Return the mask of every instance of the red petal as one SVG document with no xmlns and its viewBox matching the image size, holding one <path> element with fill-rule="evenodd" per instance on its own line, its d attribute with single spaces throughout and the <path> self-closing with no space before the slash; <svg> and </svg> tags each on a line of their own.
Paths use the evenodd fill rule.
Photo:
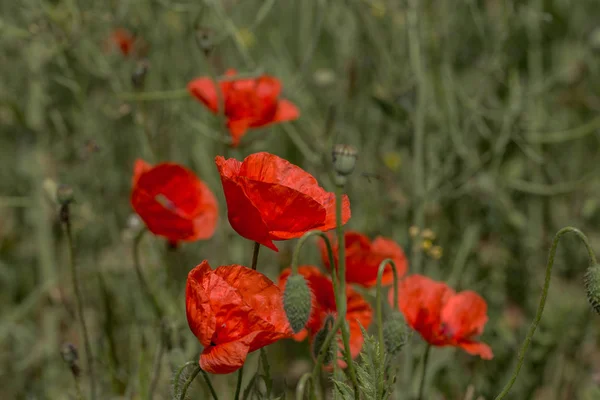
<svg viewBox="0 0 600 400">
<path fill-rule="evenodd" d="M 250 343 L 256 334 L 254 333 L 239 340 L 214 346 L 206 347 L 200 357 L 200 366 L 204 371 L 215 374 L 227 374 L 235 371 L 242 367 L 250 350 Z"/>
<path fill-rule="evenodd" d="M 216 89 L 216 86 L 214 82 L 211 78 L 198 78 L 188 83 L 187 87 L 190 94 L 209 108 L 212 112 L 217 113 L 219 106 L 219 100 Z"/>
<path fill-rule="evenodd" d="M 441 320 L 441 313 L 442 307 L 448 299 L 454 292 L 446 284 L 432 280 L 424 276 L 415 274 L 407 277 L 400 284 L 399 303 L 399 307 L 404 315 L 408 325 L 420 333 L 424 339 L 433 344 L 440 344 Z M 389 301 L 393 302 L 393 291 L 389 291 Z"/>
<path fill-rule="evenodd" d="M 350 345 L 352 358 L 357 357 L 361 350 L 364 342 L 364 338 L 362 334 L 361 325 L 364 329 L 368 329 L 372 321 L 373 312 L 369 303 L 357 292 L 350 288 L 347 290 L 347 316 L 346 318 L 349 323 L 350 331 Z"/>
<path fill-rule="evenodd" d="M 246 195 L 242 187 L 238 182 L 239 171 L 241 163 L 234 159 L 225 160 L 222 156 L 216 156 L 215 161 L 220 174 L 228 210 L 228 218 L 231 225 L 236 232 L 247 239 L 255 241 L 275 251 L 279 251 L 270 238 L 268 228 L 263 220 L 259 209 L 256 208 Z"/>
<path fill-rule="evenodd" d="M 367 287 L 372 287 L 376 285 L 377 275 L 377 271 L 381 262 L 387 258 L 391 259 L 394 261 L 399 279 L 407 273 L 408 263 L 403 249 L 394 241 L 380 236 L 373 241 L 367 263 L 368 266 L 363 269 L 375 272 L 371 279 L 366 279 L 361 283 Z M 388 265 L 384 271 L 382 278 L 382 285 L 391 285 L 394 280 L 394 276 L 392 268 Z"/>
<path fill-rule="evenodd" d="M 235 120 L 227 120 L 227 126 L 230 132 L 232 139 L 232 146 L 235 147 L 238 145 L 241 139 L 247 131 L 249 127 L 249 120 L 245 119 L 239 119 Z"/>
<path fill-rule="evenodd" d="M 296 120 L 300 116 L 300 112 L 298 108 L 291 102 L 287 100 L 280 100 L 277 105 L 277 109 L 275 114 L 272 120 L 274 122 L 280 122 Z"/>
<path fill-rule="evenodd" d="M 493 353 L 491 348 L 486 344 L 478 342 L 470 341 L 460 342 L 458 345 L 468 353 L 472 355 L 479 355 L 482 359 L 489 360 L 493 359 Z"/>
<path fill-rule="evenodd" d="M 141 159 L 136 159 L 134 166 L 134 173 L 133 175 L 132 184 L 135 185 L 143 173 L 147 172 L 148 171 L 152 168 L 151 164 L 148 163 Z"/>
<path fill-rule="evenodd" d="M 449 298 L 441 312 L 441 319 L 446 328 L 446 332 L 453 337 L 458 339 L 461 338 L 468 339 L 483 332 L 484 326 L 488 319 L 487 314 L 487 305 L 484 299 L 476 293 L 471 291 L 463 291 Z"/>
<path fill-rule="evenodd" d="M 186 313 L 189 327 L 194 334 L 205 347 L 209 346 L 216 326 L 216 317 L 212 310 L 208 293 L 206 292 L 205 288 L 212 272 L 210 266 L 206 260 L 205 260 L 189 272 L 186 285 Z"/>
</svg>

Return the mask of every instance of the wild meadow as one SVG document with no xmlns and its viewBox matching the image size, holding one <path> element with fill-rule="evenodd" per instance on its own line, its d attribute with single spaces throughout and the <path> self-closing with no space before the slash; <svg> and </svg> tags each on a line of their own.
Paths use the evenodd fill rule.
<svg viewBox="0 0 600 400">
<path fill-rule="evenodd" d="M 595 255 L 600 249 L 600 12 L 599 0 L 128 0 L 22 0 L 0 1 L 0 399 L 208 399 L 587 400 L 600 399 L 600 301 L 600 270 Z"/>
</svg>

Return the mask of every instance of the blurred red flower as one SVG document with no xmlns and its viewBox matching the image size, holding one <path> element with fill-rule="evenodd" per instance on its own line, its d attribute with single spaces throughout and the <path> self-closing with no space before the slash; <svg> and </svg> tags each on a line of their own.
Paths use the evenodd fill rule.
<svg viewBox="0 0 600 400">
<path fill-rule="evenodd" d="M 287 337 L 291 336 L 292 332 L 283 307 L 282 294 L 278 286 L 260 273 L 240 265 L 221 266 L 213 271 L 206 260 L 189 272 L 186 288 L 186 310 L 189 327 L 204 347 L 199 362 L 201 368 L 209 373 L 224 374 L 234 372 L 243 365 L 249 353 Z"/>
<path fill-rule="evenodd" d="M 399 279 L 406 273 L 408 266 L 408 262 L 404 252 L 400 246 L 392 240 L 381 236 L 376 237 L 372 243 L 368 237 L 358 232 L 348 230 L 345 234 L 346 262 L 346 281 L 350 283 L 355 283 L 367 287 L 372 287 L 376 285 L 378 268 L 380 263 L 386 258 L 390 258 L 395 262 Z M 382 285 L 389 285 L 393 283 L 393 272 L 391 267 L 387 265 L 382 277 Z M 326 267 L 330 269 L 330 265 L 324 240 L 320 240 L 319 245 L 323 261 Z M 334 259 L 337 266 L 338 260 L 338 243 L 334 241 L 332 244 Z M 334 235 L 329 236 L 335 241 Z"/>
<path fill-rule="evenodd" d="M 116 28 L 112 33 L 110 39 L 113 45 L 117 46 L 123 55 L 127 56 L 133 51 L 135 39 L 135 36 L 127 30 L 123 28 Z"/>
<path fill-rule="evenodd" d="M 299 237 L 311 230 L 328 231 L 336 226 L 335 209 L 335 195 L 322 189 L 314 177 L 300 168 L 277 156 L 263 151 L 246 157 L 243 162 L 218 156 L 214 159 L 220 174 L 227 205 L 229 222 L 236 232 L 246 238 L 278 251 L 272 240 L 285 240 Z M 344 225 L 351 216 L 349 199 L 344 195 L 342 202 Z"/>
<path fill-rule="evenodd" d="M 261 127 L 274 123 L 298 119 L 300 113 L 297 107 L 289 101 L 279 98 L 282 87 L 279 80 L 266 74 L 256 78 L 224 79 L 219 81 L 220 94 L 218 93 L 214 81 L 208 77 L 197 78 L 188 83 L 188 89 L 191 95 L 208 107 L 214 113 L 218 113 L 220 101 L 224 106 L 224 113 L 227 119 L 227 125 L 232 138 L 232 146 L 237 146 L 240 140 L 249 128 Z M 228 70 L 225 76 L 232 77 L 236 75 L 236 70 Z"/>
<path fill-rule="evenodd" d="M 455 293 L 449 286 L 442 282 L 438 282 L 424 276 L 415 274 L 407 277 L 400 282 L 399 301 L 399 307 L 404 315 L 407 322 L 412 328 L 420 333 L 424 340 L 435 346 L 453 346 L 460 347 L 470 354 L 479 356 L 484 359 L 493 359 L 492 349 L 486 344 L 475 341 L 474 337 L 481 334 L 488 319 L 487 314 L 487 305 L 484 299 L 474 292 L 466 291 Z M 389 302 L 393 303 L 393 293 L 389 292 Z"/>
<path fill-rule="evenodd" d="M 135 162 L 131 203 L 134 209 L 145 223 L 150 231 L 156 235 L 165 237 L 172 243 L 179 241 L 194 241 L 212 237 L 216 227 L 218 215 L 217 201 L 210 189 L 189 170 L 180 165 L 173 163 L 162 163 L 153 167 L 144 161 L 139 159 Z"/>
<path fill-rule="evenodd" d="M 331 314 L 335 315 L 337 311 L 333 286 L 331 279 L 325 275 L 316 266 L 300 266 L 297 271 L 306 279 L 312 294 L 312 308 L 310 317 L 305 329 L 294 335 L 293 338 L 297 341 L 303 341 L 309 334 L 311 338 L 323 327 L 326 317 Z M 350 330 L 350 346 L 352 358 L 357 357 L 363 347 L 364 339 L 360 328 L 361 324 L 367 330 L 372 320 L 372 309 L 368 302 L 356 291 L 349 287 L 346 289 L 347 301 L 347 313 L 346 317 Z M 291 273 L 291 268 L 283 270 L 279 278 L 279 285 L 284 290 L 287 279 Z M 338 362 L 341 367 L 345 367 L 346 363 L 339 357 Z"/>
</svg>

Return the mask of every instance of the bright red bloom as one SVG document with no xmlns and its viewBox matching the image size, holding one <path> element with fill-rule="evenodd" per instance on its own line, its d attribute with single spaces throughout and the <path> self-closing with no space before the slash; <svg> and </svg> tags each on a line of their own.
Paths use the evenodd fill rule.
<svg viewBox="0 0 600 400">
<path fill-rule="evenodd" d="M 248 354 L 283 338 L 290 337 L 292 332 L 283 307 L 282 293 L 278 286 L 260 273 L 240 265 L 221 266 L 213 271 L 206 260 L 189 272 L 186 288 L 186 310 L 189 327 L 204 347 L 199 362 L 201 368 L 209 373 L 224 374 L 234 372 L 243 365 Z"/>
<path fill-rule="evenodd" d="M 208 107 L 214 113 L 218 113 L 219 101 L 224 102 L 225 114 L 227 118 L 227 125 L 232 137 L 232 145 L 236 146 L 249 128 L 261 127 L 274 123 L 298 119 L 300 113 L 297 107 L 290 101 L 278 98 L 282 88 L 279 80 L 266 74 L 256 78 L 226 79 L 219 81 L 220 93 L 218 93 L 214 81 L 207 77 L 198 78 L 188 83 L 188 89 L 191 95 Z M 231 78 L 236 75 L 236 70 L 230 70 L 225 74 Z"/>
<path fill-rule="evenodd" d="M 118 48 L 124 56 L 129 55 L 132 51 L 134 47 L 135 37 L 127 30 L 122 28 L 118 28 L 113 31 L 111 35 L 111 42 L 118 47 Z"/>
<path fill-rule="evenodd" d="M 367 287 L 372 287 L 376 285 L 377 281 L 377 275 L 379 264 L 385 259 L 390 258 L 395 262 L 399 279 L 406 273 L 408 266 L 408 262 L 404 252 L 398 244 L 390 239 L 379 236 L 372 243 L 368 237 L 360 233 L 348 230 L 345 234 L 346 262 L 346 281 L 350 283 L 355 283 Z M 393 283 L 393 272 L 391 267 L 387 265 L 382 277 L 382 285 L 389 285 Z M 323 261 L 326 267 L 330 268 L 329 260 L 326 247 L 324 240 L 320 240 L 319 245 L 321 252 Z M 338 242 L 332 243 L 334 260 L 337 266 L 338 260 Z M 332 234 L 330 237 L 335 240 Z"/>
<path fill-rule="evenodd" d="M 305 329 L 294 335 L 294 339 L 298 341 L 302 341 L 308 336 L 312 337 L 322 328 L 327 316 L 331 314 L 335 315 L 337 311 L 333 286 L 331 279 L 325 275 L 316 266 L 300 266 L 298 271 L 307 281 L 312 293 L 312 308 L 310 317 Z M 346 289 L 347 301 L 347 310 L 346 319 L 348 322 L 350 330 L 350 346 L 352 358 L 355 358 L 361 351 L 364 340 L 360 326 L 362 325 L 367 330 L 372 320 L 372 309 L 368 302 L 356 291 L 349 287 Z M 279 285 L 283 290 L 291 271 L 290 267 L 281 273 L 279 280 Z M 345 367 L 346 363 L 339 359 L 340 366 Z"/>
<path fill-rule="evenodd" d="M 259 152 L 246 157 L 243 162 L 233 159 L 226 159 L 219 155 L 214 159 L 219 170 L 226 199 L 230 224 L 239 235 L 278 251 L 272 240 L 285 240 L 299 237 L 311 230 L 328 231 L 336 226 L 335 209 L 335 195 L 322 189 L 314 177 L 300 168 L 277 156 L 264 152 Z M 346 223 L 351 216 L 349 199 L 344 195 L 342 202 L 343 212 L 342 223 Z"/>
<path fill-rule="evenodd" d="M 189 170 L 180 165 L 173 163 L 162 163 L 153 167 L 142 160 L 137 159 L 135 164 L 131 197 L 131 204 L 151 232 L 157 235 L 166 237 L 170 242 L 199 240 L 211 238 L 216 228 L 218 214 L 217 201 L 210 189 Z"/>
<path fill-rule="evenodd" d="M 399 301 L 399 307 L 409 325 L 415 330 L 429 343 L 436 346 L 455 346 L 460 347 L 470 354 L 479 356 L 484 359 L 493 359 L 492 349 L 486 344 L 475 341 L 474 337 L 481 334 L 488 319 L 487 314 L 487 305 L 484 299 L 474 292 L 466 291 L 455 293 L 449 286 L 442 282 L 438 282 L 421 275 L 411 275 L 400 282 Z M 393 303 L 393 294 L 390 290 L 388 302 Z"/>
</svg>

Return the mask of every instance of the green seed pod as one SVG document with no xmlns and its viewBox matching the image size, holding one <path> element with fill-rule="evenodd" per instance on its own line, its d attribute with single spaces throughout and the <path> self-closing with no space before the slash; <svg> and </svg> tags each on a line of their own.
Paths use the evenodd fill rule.
<svg viewBox="0 0 600 400">
<path fill-rule="evenodd" d="M 333 317 L 329 314 L 325 320 L 323 327 L 316 333 L 313 339 L 312 348 L 312 352 L 314 359 L 318 358 L 320 352 L 324 344 L 325 340 L 331 329 L 333 325 Z M 336 338 L 334 337 L 329 346 L 329 350 L 325 356 L 323 361 L 323 365 L 328 365 L 333 361 L 335 353 L 337 349 L 336 342 Z"/>
<path fill-rule="evenodd" d="M 584 279 L 584 282 L 589 303 L 593 307 L 596 312 L 600 314 L 600 265 L 596 264 L 591 266 L 587 269 Z"/>
<path fill-rule="evenodd" d="M 292 274 L 287 280 L 283 296 L 283 303 L 286 314 L 292 330 L 296 333 L 300 332 L 304 328 L 308 321 L 312 310 L 311 297 L 311 292 L 304 277 L 298 274 Z"/>
<path fill-rule="evenodd" d="M 346 181 L 346 177 L 352 173 L 355 167 L 358 154 L 356 149 L 350 145 L 338 144 L 333 147 L 332 154 L 332 159 L 334 170 L 336 174 L 336 184 L 343 186 Z"/>
<path fill-rule="evenodd" d="M 393 356 L 399 353 L 408 340 L 408 331 L 403 316 L 395 310 L 386 320 L 383 324 L 383 334 L 385 349 L 390 356 Z"/>
</svg>

